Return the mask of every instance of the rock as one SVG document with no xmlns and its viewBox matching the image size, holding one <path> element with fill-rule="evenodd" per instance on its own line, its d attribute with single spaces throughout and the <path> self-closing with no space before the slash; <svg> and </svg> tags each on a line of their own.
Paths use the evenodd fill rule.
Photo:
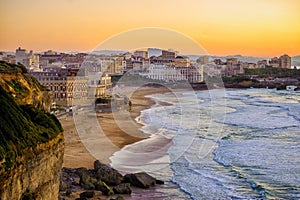
<svg viewBox="0 0 300 200">
<path fill-rule="evenodd" d="M 124 197 L 119 195 L 118 196 L 110 199 L 111 200 L 124 200 Z"/>
<path fill-rule="evenodd" d="M 157 180 L 156 178 L 156 184 L 163 185 L 164 183 L 165 182 L 161 180 Z"/>
<path fill-rule="evenodd" d="M 95 182 L 95 189 L 101 191 L 103 195 L 107 195 L 108 196 L 114 194 L 113 190 L 104 182 L 100 181 L 99 180 L 96 184 Z"/>
<path fill-rule="evenodd" d="M 114 187 L 113 190 L 115 194 L 131 194 L 132 190 L 131 191 L 130 184 L 128 183 L 123 183 L 119 185 Z"/>
<path fill-rule="evenodd" d="M 79 186 L 79 183 L 80 179 L 78 173 L 78 172 L 81 168 L 78 169 L 74 168 L 75 169 L 71 168 L 62 168 L 61 182 L 63 182 L 64 183 L 68 186 L 70 187 L 71 185 L 78 186 Z M 61 184 L 60 184 L 62 187 L 61 189 L 63 189 L 63 187 L 62 183 Z"/>
<path fill-rule="evenodd" d="M 93 178 L 89 175 L 89 171 L 85 168 L 79 168 L 77 171 L 78 176 L 80 177 L 80 181 L 79 182 L 80 186 L 84 188 L 84 189 L 91 190 L 95 189 L 95 185 L 94 185 L 97 181 L 97 179 Z"/>
<path fill-rule="evenodd" d="M 60 180 L 59 191 L 66 191 L 68 187 L 68 186 L 64 181 Z"/>
<path fill-rule="evenodd" d="M 130 183 L 135 186 L 137 187 L 144 188 L 150 188 L 150 187 L 155 185 L 156 183 L 156 179 L 148 174 L 144 172 L 140 172 L 138 173 L 132 174 L 128 174 L 124 176 L 124 181 L 122 182 Z"/>
<path fill-rule="evenodd" d="M 95 185 L 93 183 L 89 182 L 80 186 L 83 187 L 81 188 L 88 190 L 94 190 L 95 189 Z"/>
<path fill-rule="evenodd" d="M 83 200 L 89 199 L 94 197 L 95 196 L 95 192 L 93 191 L 86 191 L 81 193 L 80 194 L 80 199 Z"/>
<path fill-rule="evenodd" d="M 72 193 L 71 189 L 69 187 L 66 191 L 66 196 L 68 196 L 69 197 Z"/>
<path fill-rule="evenodd" d="M 96 160 L 94 163 L 94 170 L 96 171 L 102 167 L 102 166 L 106 164 L 102 164 L 99 160 Z"/>
<path fill-rule="evenodd" d="M 76 172 L 80 178 L 80 180 L 79 184 L 85 183 L 86 181 L 89 177 L 88 170 L 85 168 L 78 168 Z"/>
<path fill-rule="evenodd" d="M 101 163 L 98 160 L 94 162 L 94 168 L 96 172 L 95 176 L 99 181 L 99 179 L 109 185 L 114 186 L 118 185 L 122 182 L 123 178 L 123 176 L 116 170 L 107 165 Z"/>
</svg>

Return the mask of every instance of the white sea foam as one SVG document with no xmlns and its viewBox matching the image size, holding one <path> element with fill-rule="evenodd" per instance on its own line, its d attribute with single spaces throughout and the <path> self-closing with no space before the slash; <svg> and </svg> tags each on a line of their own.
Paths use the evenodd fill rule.
<svg viewBox="0 0 300 200">
<path fill-rule="evenodd" d="M 139 120 L 145 124 L 142 130 L 155 136 L 151 141 L 159 145 L 159 140 L 152 140 L 160 137 L 172 140 L 172 145 L 166 147 L 163 155 L 156 154 L 156 158 L 147 164 L 158 171 L 162 164 L 170 165 L 173 172 L 172 180 L 176 183 L 194 199 L 253 199 L 257 198 L 264 199 L 276 197 L 286 199 L 295 199 L 300 198 L 300 169 L 300 121 L 300 94 L 281 93 L 271 90 L 261 89 L 254 90 L 235 90 L 227 91 L 224 97 L 220 91 L 201 91 L 196 94 L 196 100 L 190 100 L 191 94 L 184 92 L 176 95 L 168 94 L 151 95 L 156 100 L 171 103 L 171 106 L 156 106 L 148 110 L 143 111 Z M 131 155 L 125 153 L 126 148 L 114 155 L 113 163 L 123 165 Z M 141 147 L 150 141 L 145 140 L 146 143 L 134 143 L 131 147 L 137 146 Z"/>
</svg>

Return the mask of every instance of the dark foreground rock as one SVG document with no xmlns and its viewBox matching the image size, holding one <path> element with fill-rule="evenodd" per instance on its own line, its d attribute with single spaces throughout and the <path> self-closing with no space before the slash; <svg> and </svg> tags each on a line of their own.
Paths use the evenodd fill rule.
<svg viewBox="0 0 300 200">
<path fill-rule="evenodd" d="M 98 160 L 94 162 L 94 169 L 80 168 L 63 168 L 62 173 L 60 185 L 60 199 L 63 199 L 68 196 L 74 197 L 74 195 L 77 195 L 74 199 L 78 197 L 78 193 L 80 191 L 80 199 L 84 199 L 95 198 L 93 197 L 88 197 L 95 195 L 95 192 L 103 195 L 112 197 L 115 194 L 132 194 L 131 185 L 142 188 L 149 188 L 158 184 L 163 184 L 164 182 L 156 179 L 148 174 L 144 172 L 137 173 L 133 174 L 128 174 L 124 176 L 114 169 L 108 165 L 103 164 Z M 123 197 L 119 195 L 117 199 L 123 199 Z"/>
<path fill-rule="evenodd" d="M 98 160 L 94 162 L 94 167 L 95 173 L 96 171 L 95 177 L 108 184 L 109 185 L 115 186 L 120 184 L 122 182 L 123 178 L 123 176 L 116 170 L 107 165 L 101 163 Z"/>
<path fill-rule="evenodd" d="M 115 194 L 131 194 L 132 192 L 131 187 L 130 189 L 130 184 L 128 183 L 123 183 L 119 185 L 114 187 L 113 190 Z"/>
<path fill-rule="evenodd" d="M 80 193 L 80 199 L 82 200 L 86 200 L 94 197 L 95 196 L 95 192 L 93 191 L 88 191 Z"/>
<path fill-rule="evenodd" d="M 99 181 L 95 184 L 95 189 L 101 191 L 103 195 L 107 195 L 108 196 L 114 194 L 114 192 L 105 182 Z"/>
<path fill-rule="evenodd" d="M 111 200 L 124 200 L 124 197 L 119 195 L 119 196 L 109 199 Z"/>
<path fill-rule="evenodd" d="M 84 189 L 91 190 L 95 189 L 95 183 L 97 183 L 97 179 L 93 177 L 91 177 L 89 172 L 88 169 L 84 168 L 79 168 L 78 170 L 77 168 L 77 173 L 80 179 L 79 183 L 80 187 L 81 185 Z"/>
<path fill-rule="evenodd" d="M 149 188 L 156 185 L 156 179 L 148 174 L 144 172 L 139 172 L 141 173 L 129 174 L 125 175 L 124 178 L 124 182 L 127 182 L 137 187 L 144 188 Z"/>
<path fill-rule="evenodd" d="M 156 179 L 156 184 L 161 185 L 165 184 L 164 183 L 164 181 Z"/>
</svg>

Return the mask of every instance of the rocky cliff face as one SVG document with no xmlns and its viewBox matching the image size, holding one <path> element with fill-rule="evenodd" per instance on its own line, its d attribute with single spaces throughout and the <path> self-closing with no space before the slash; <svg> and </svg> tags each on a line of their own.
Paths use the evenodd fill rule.
<svg viewBox="0 0 300 200">
<path fill-rule="evenodd" d="M 28 74 L 23 66 L 10 64 L 0 61 L 0 200 L 36 199 L 47 200 L 58 199 L 59 186 L 64 150 L 64 142 L 62 128 L 56 117 L 48 113 L 50 107 L 51 99 L 49 92 L 38 83 L 37 80 Z"/>
<path fill-rule="evenodd" d="M 63 162 L 64 147 L 63 138 L 63 134 L 59 134 L 56 138 L 48 142 L 38 145 L 35 149 L 31 149 L 25 154 L 21 157 L 18 158 L 18 165 L 14 167 L 7 171 L 2 171 L 0 181 L 1 188 L 0 195 L 0 200 L 7 200 L 30 199 L 30 198 L 38 200 L 57 200 L 58 198 L 59 186 L 61 173 L 61 169 Z"/>
</svg>

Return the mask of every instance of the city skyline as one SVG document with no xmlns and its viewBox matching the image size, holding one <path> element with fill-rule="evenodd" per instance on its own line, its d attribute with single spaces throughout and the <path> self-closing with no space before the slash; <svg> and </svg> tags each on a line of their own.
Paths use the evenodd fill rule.
<svg viewBox="0 0 300 200">
<path fill-rule="evenodd" d="M 134 0 L 129 3 L 116 0 L 109 2 L 91 0 L 87 3 L 81 0 L 73 0 L 41 2 L 32 0 L 26 1 L 10 1 L 2 0 L 0 10 L 0 22 L 2 29 L 0 36 L 0 51 L 13 51 L 19 46 L 36 51 L 45 51 L 49 49 L 62 52 L 68 52 L 72 51 L 83 52 L 90 52 L 101 43 L 111 37 L 125 31 L 146 27 L 164 28 L 176 31 L 193 39 L 211 55 L 230 55 L 241 54 L 247 56 L 254 56 L 273 57 L 284 54 L 295 56 L 300 54 L 300 25 L 299 21 L 300 15 L 298 11 L 300 7 L 300 2 L 295 0 L 278 0 L 274 1 L 264 0 L 257 3 L 248 0 L 243 2 L 235 0 L 223 1 L 212 1 L 204 0 L 198 1 L 190 0 L 184 3 L 177 1 L 152 1 L 140 3 Z M 185 51 L 180 51 L 184 54 L 193 54 L 194 48 L 182 46 Z M 130 49 L 128 44 L 124 43 L 113 48 L 118 50 Z"/>
<path fill-rule="evenodd" d="M 238 58 L 261 59 L 265 59 L 270 60 L 278 58 L 281 56 L 290 56 L 286 52 L 281 55 L 275 55 L 271 57 L 253 56 L 244 55 L 240 54 L 222 55 L 211 55 L 204 51 L 200 53 L 191 54 L 187 54 L 183 53 L 178 49 L 170 47 L 170 48 L 153 47 L 145 48 L 140 48 L 128 50 L 129 49 L 112 49 L 108 48 L 98 49 L 94 49 L 89 52 L 85 51 L 59 51 L 51 49 L 43 49 L 39 51 L 37 51 L 34 49 L 28 49 L 25 47 L 18 46 L 18 47 L 11 51 L 0 51 L 4 57 L 9 55 L 16 56 L 16 52 L 19 50 L 24 50 L 26 53 L 38 56 L 49 54 L 56 55 L 64 54 L 69 55 L 74 55 L 83 54 L 88 56 L 89 55 L 96 55 L 117 56 L 124 55 L 128 53 L 132 54 L 134 56 L 135 52 L 140 51 L 145 52 L 154 51 L 155 56 L 158 56 L 159 52 L 165 51 L 169 51 L 176 52 L 178 56 L 182 56 L 193 57 L 193 59 L 198 56 L 200 57 L 205 56 L 215 58 L 220 58 L 224 59 L 231 58 Z M 298 55 L 292 56 L 291 57 L 299 58 L 300 54 Z"/>
</svg>

